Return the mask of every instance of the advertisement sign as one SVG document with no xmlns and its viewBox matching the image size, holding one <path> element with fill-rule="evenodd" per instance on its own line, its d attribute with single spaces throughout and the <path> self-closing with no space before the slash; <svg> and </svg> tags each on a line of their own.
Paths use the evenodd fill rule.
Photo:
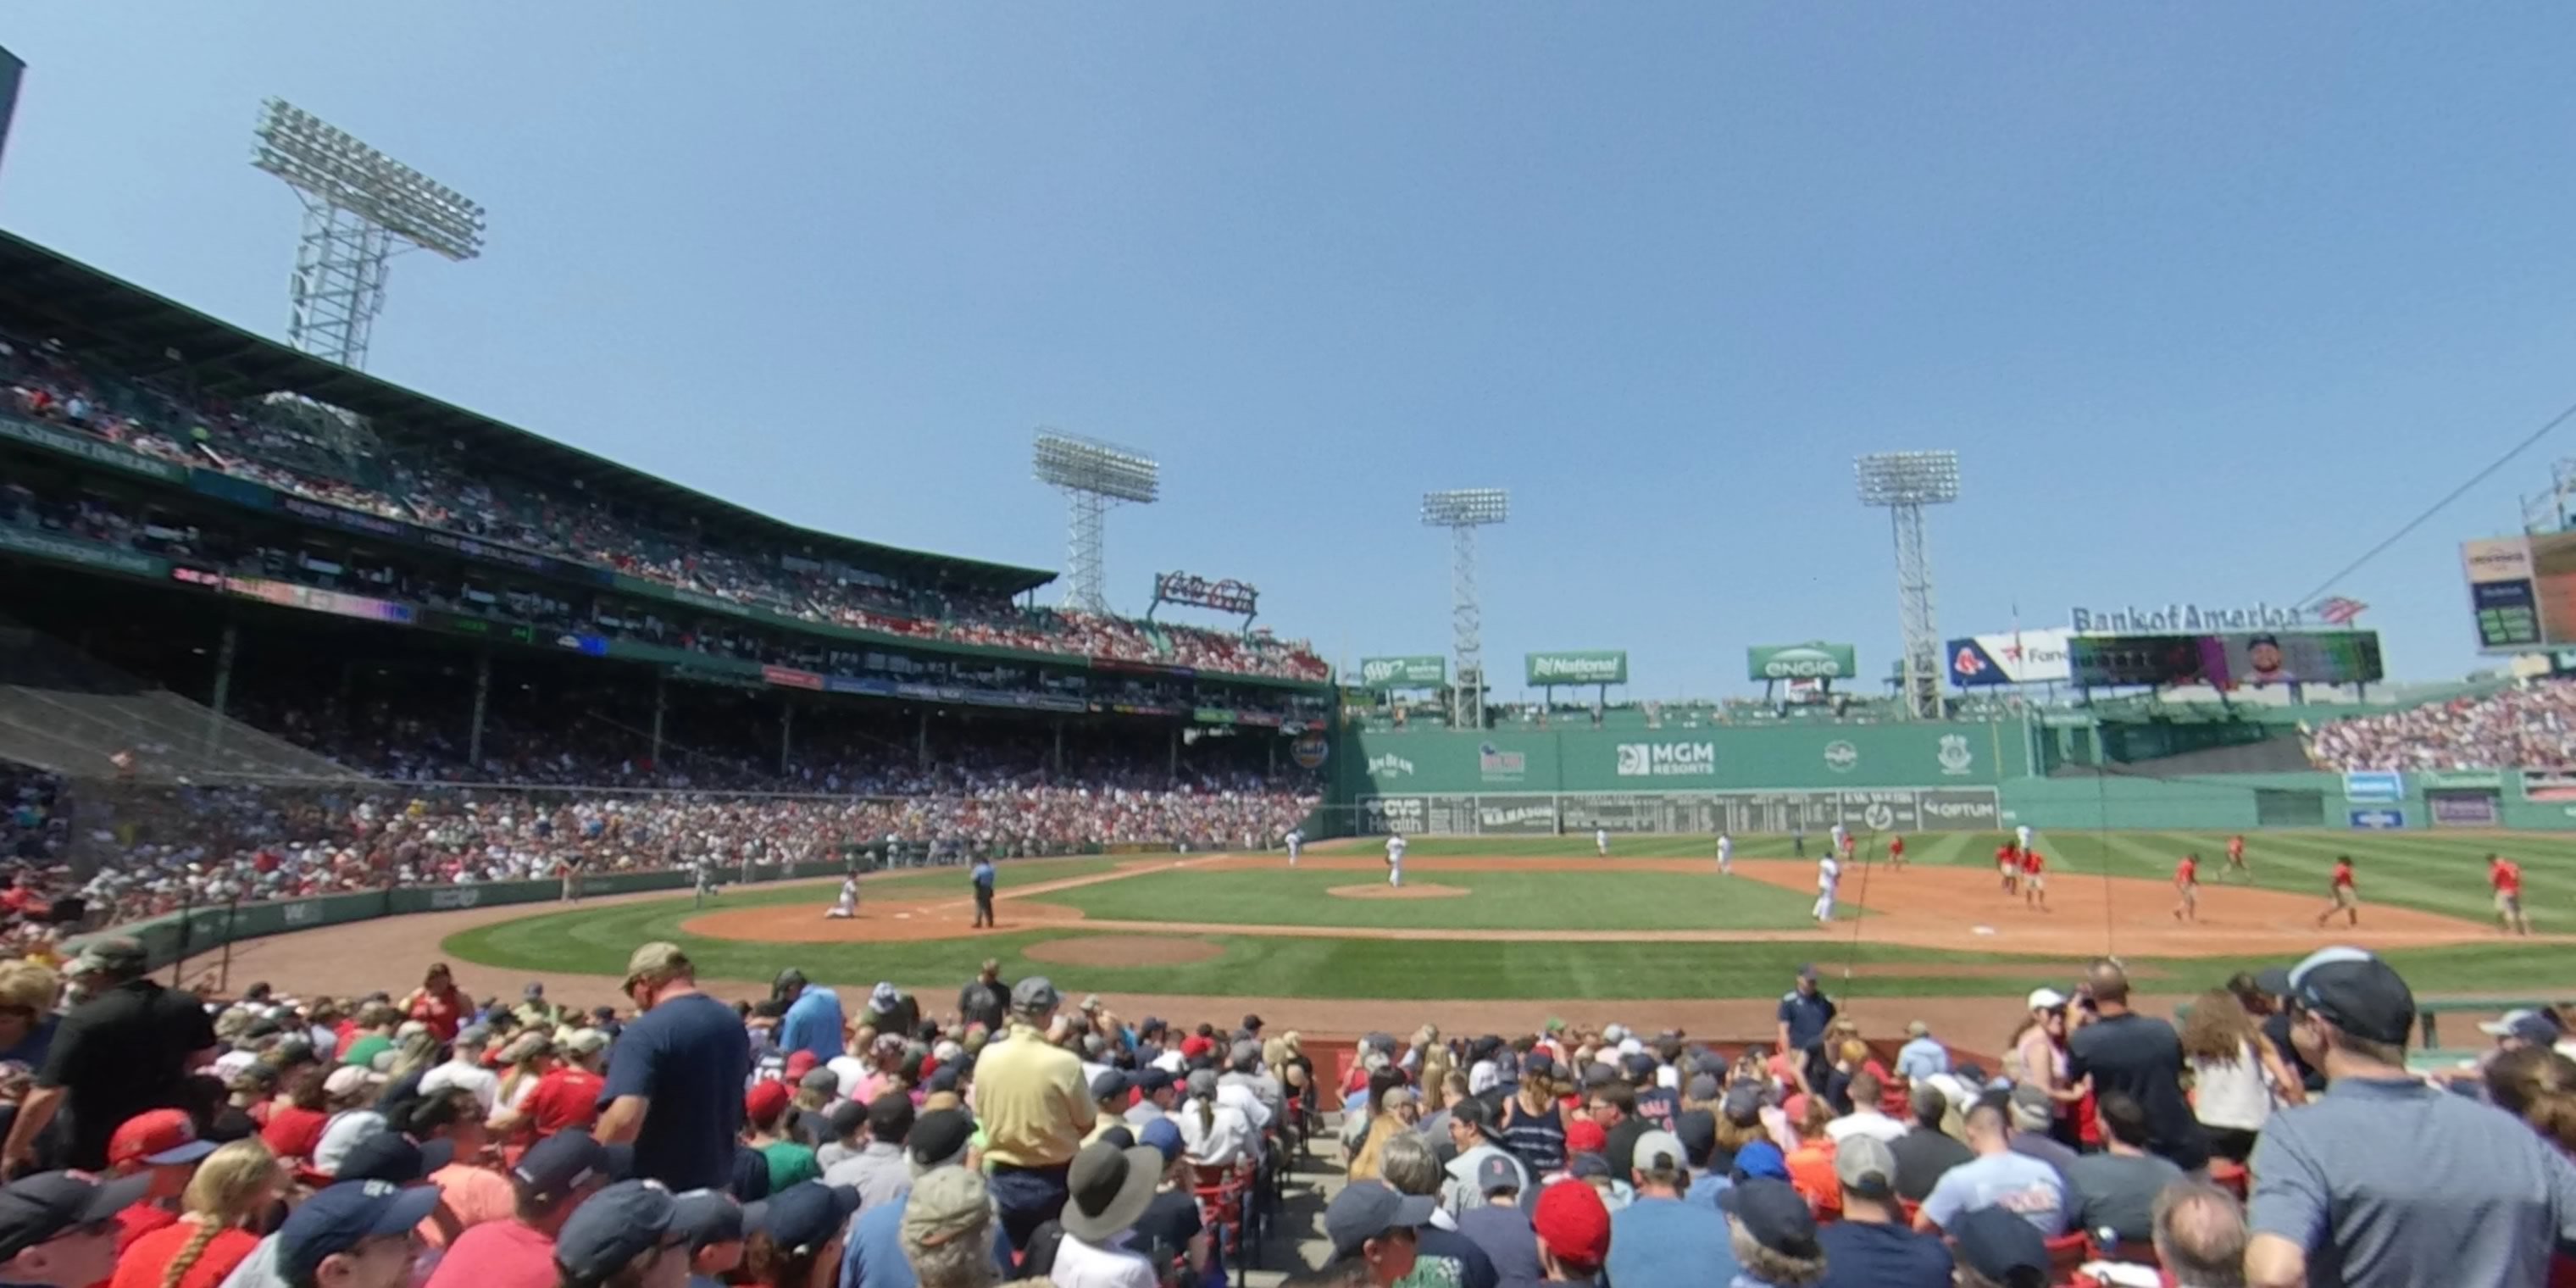
<svg viewBox="0 0 2576 1288">
<path fill-rule="evenodd" d="M 1525 654 L 1526 683 L 1533 687 L 1556 685 L 1625 685 L 1628 681 L 1627 654 L 1623 651 L 1601 650 L 1580 650 Z"/>
<path fill-rule="evenodd" d="M 1257 613 L 1258 590 L 1249 585 L 1233 579 L 1213 580 L 1184 572 L 1156 573 L 1154 584 L 1154 599 L 1157 604 L 1166 602 L 1209 608 L 1217 611 L 1252 616 Z"/>
<path fill-rule="evenodd" d="M 1487 796 L 1476 798 L 1475 814 L 1478 834 L 1486 835 L 1548 835 L 1557 832 L 1557 802 L 1553 796 Z"/>
<path fill-rule="evenodd" d="M 1999 824 L 1998 796 L 1993 789 L 1953 789 L 1735 793 L 1697 791 L 1596 793 L 1362 796 L 1356 804 L 1362 833 L 1529 835 L 1590 832 L 1598 828 L 1615 832 L 1707 835 L 1714 832 L 1780 833 L 1801 827 L 1818 834 L 1837 820 L 1853 830 L 1879 836 L 1917 833 L 1995 831 Z"/>
<path fill-rule="evenodd" d="M 2405 826 L 2405 816 L 2403 810 L 2392 808 L 2376 808 L 2372 809 L 2356 809 L 2349 811 L 2350 827 L 2359 830 L 2402 830 Z"/>
<path fill-rule="evenodd" d="M 1949 641 L 1944 647 L 1951 683 L 1961 688 L 2063 682 L 2071 678 L 2069 663 L 2069 629 L 2049 628 L 1996 634 L 1981 634 Z"/>
<path fill-rule="evenodd" d="M 2526 800 L 2537 802 L 2576 802 L 2576 772 L 2562 771 L 2524 770 L 2520 775 L 2523 795 Z"/>
<path fill-rule="evenodd" d="M 2483 792 L 2428 792 L 2429 822 L 2436 827 L 2464 827 L 2485 828 L 2498 826 L 2500 813 L 2496 796 Z"/>
<path fill-rule="evenodd" d="M 2576 644 L 2576 533 L 2563 532 L 2463 542 L 2462 560 L 2482 652 L 2506 652 L 2544 649 Z"/>
<path fill-rule="evenodd" d="M 1711 741 L 1687 742 L 1637 742 L 1616 744 L 1614 773 L 1618 778 L 1666 778 L 1715 777 L 1717 761 L 1715 747 Z"/>
<path fill-rule="evenodd" d="M 1319 769 L 1328 759 L 1330 746 L 1326 736 L 1322 732 L 1310 731 L 1297 736 L 1291 743 L 1290 752 L 1292 760 L 1300 767 L 1309 770 Z"/>
<path fill-rule="evenodd" d="M 2500 791 L 2504 784 L 2503 771 L 2492 769 L 2478 770 L 2449 770 L 2415 771 L 2414 775 L 2420 787 L 2426 791 L 2443 790 L 2473 790 Z"/>
<path fill-rule="evenodd" d="M 1817 641 L 1785 646 L 1755 646 L 1748 648 L 1748 678 L 1759 681 L 1790 680 L 1847 679 L 1857 675 L 1855 646 Z"/>
<path fill-rule="evenodd" d="M 2143 607 L 2131 605 L 2109 610 L 2072 607 L 2069 611 L 2070 626 L 2075 634 L 2163 634 L 2296 629 L 2309 624 L 2310 613 L 2300 608 L 2276 606 L 2262 600 L 2242 605 L 2172 603 Z"/>
<path fill-rule="evenodd" d="M 1405 656 L 1362 658 L 1360 664 L 1360 679 L 1363 687 L 1374 689 L 1444 688 L 1447 682 L 1446 658 L 1435 655 L 1409 655 Z"/>
<path fill-rule="evenodd" d="M 2393 802 L 2404 798 L 2403 775 L 2394 771 L 2354 771 L 2343 774 L 2345 799 L 2355 802 Z"/>
<path fill-rule="evenodd" d="M 2076 635 L 2069 640 L 2069 668 L 2075 684 L 2111 686 L 2159 686 L 2202 684 L 2223 688 L 2278 683 L 2358 684 L 2376 682 L 2384 677 L 2378 633 L 2368 630 L 2212 634 Z"/>
</svg>

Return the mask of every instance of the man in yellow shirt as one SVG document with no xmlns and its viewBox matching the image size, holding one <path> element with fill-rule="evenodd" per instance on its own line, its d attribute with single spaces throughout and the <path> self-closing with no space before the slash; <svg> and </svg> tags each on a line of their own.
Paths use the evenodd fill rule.
<svg viewBox="0 0 2576 1288">
<path fill-rule="evenodd" d="M 1061 1000 L 1048 979 L 1030 976 L 1013 987 L 1007 1037 L 985 1047 L 975 1064 L 975 1106 L 987 1138 L 983 1156 L 990 1174 L 990 1190 L 1014 1249 L 1022 1248 L 1036 1227 L 1059 1216 L 1068 1196 L 1068 1166 L 1097 1117 L 1078 1057 L 1046 1040 L 1048 1028 Z"/>
</svg>

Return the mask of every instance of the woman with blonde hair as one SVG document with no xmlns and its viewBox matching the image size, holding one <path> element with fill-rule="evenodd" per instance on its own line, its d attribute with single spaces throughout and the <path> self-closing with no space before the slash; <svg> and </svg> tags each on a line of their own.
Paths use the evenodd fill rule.
<svg viewBox="0 0 2576 1288">
<path fill-rule="evenodd" d="M 2483 1074 L 2492 1103 L 2516 1115 L 2562 1151 L 2576 1157 L 2576 1061 L 2547 1046 L 2525 1046 L 2496 1055 Z"/>
<path fill-rule="evenodd" d="M 496 1107 L 515 1111 L 520 1109 L 527 1095 L 532 1092 L 540 1079 L 554 1067 L 555 1046 L 551 1034 L 532 1031 L 519 1035 L 502 1053 L 507 1070 L 498 1083 Z"/>
<path fill-rule="evenodd" d="M 177 1222 L 138 1237 L 119 1257 L 109 1288 L 216 1288 L 261 1242 L 249 1228 L 260 1221 L 279 1197 L 286 1181 L 277 1158 L 261 1141 L 252 1137 L 220 1146 L 205 1158 L 181 1195 L 183 1211 Z"/>
<path fill-rule="evenodd" d="M 2234 993 L 2222 988 L 2209 990 L 2193 1001 L 2179 1038 L 2193 1078 L 2195 1116 L 2209 1131 L 2214 1157 L 2244 1163 L 2275 1105 L 2303 1103 L 2304 1090 Z"/>
</svg>

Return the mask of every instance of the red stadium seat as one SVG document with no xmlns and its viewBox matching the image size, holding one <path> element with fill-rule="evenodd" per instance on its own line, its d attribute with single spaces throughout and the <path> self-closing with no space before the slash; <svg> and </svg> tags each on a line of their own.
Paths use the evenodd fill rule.
<svg viewBox="0 0 2576 1288">
<path fill-rule="evenodd" d="M 2046 1246 L 2049 1256 L 2052 1283 L 2065 1284 L 2072 1282 L 2087 1259 L 2090 1248 L 2090 1239 L 2080 1231 L 2048 1240 Z"/>
</svg>

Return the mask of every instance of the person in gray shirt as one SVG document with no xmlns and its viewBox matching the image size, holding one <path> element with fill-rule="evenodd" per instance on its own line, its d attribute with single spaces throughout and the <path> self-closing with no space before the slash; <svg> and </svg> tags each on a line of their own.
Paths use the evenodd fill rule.
<svg viewBox="0 0 2576 1288">
<path fill-rule="evenodd" d="M 915 1122 L 915 1110 L 907 1092 L 891 1091 L 880 1095 L 867 1106 L 867 1143 L 826 1170 L 822 1179 L 826 1185 L 851 1187 L 858 1192 L 863 1210 L 908 1194 L 913 1174 L 906 1157 L 905 1145 Z"/>
<path fill-rule="evenodd" d="M 2324 1096 L 2273 1115 L 2253 1151 L 2246 1277 L 2252 1288 L 2412 1288 L 2417 1285 L 2543 1285 L 2555 1251 L 2576 1246 L 2576 1166 L 2507 1112 L 2429 1086 L 2405 1070 L 2405 1046 L 2416 1013 L 2410 989 L 2392 968 L 2363 949 L 2336 947 L 2314 953 L 2274 982 L 2291 1007 L 2293 1039 L 2303 1057 L 2329 1079 Z"/>
<path fill-rule="evenodd" d="M 2099 1098 L 2095 1110 L 2103 1132 L 2107 1152 L 2077 1157 L 2068 1166 L 2070 1226 L 2095 1235 L 2108 1228 L 2120 1243 L 2146 1247 L 2154 1237 L 2154 1208 L 2160 1192 L 2185 1175 L 2174 1162 L 2146 1153 L 2150 1129 L 2142 1107 L 2131 1097 L 2115 1091 Z"/>
</svg>

